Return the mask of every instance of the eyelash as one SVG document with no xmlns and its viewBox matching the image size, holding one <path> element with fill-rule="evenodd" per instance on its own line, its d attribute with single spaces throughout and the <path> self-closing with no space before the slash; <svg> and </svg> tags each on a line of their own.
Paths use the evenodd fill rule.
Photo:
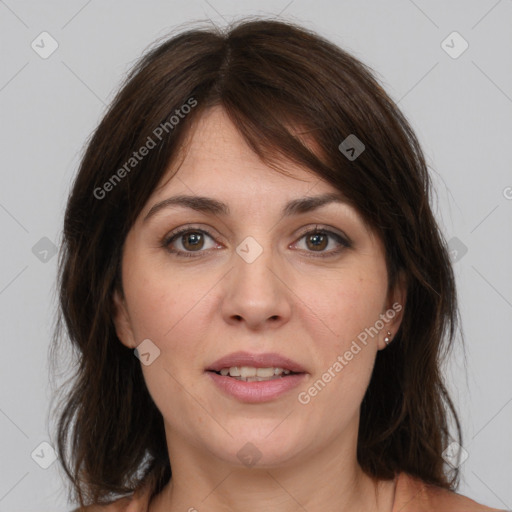
<svg viewBox="0 0 512 512">
<path fill-rule="evenodd" d="M 189 226 L 170 233 L 161 241 L 161 246 L 170 253 L 178 257 L 184 257 L 193 258 L 202 257 L 200 253 L 209 252 L 203 250 L 201 251 L 193 252 L 181 251 L 168 248 L 179 236 L 185 233 L 200 233 L 205 234 L 214 240 L 214 237 L 206 230 L 193 228 Z M 308 235 L 322 234 L 329 235 L 337 241 L 342 246 L 338 248 L 330 251 L 315 254 L 314 251 L 305 251 L 311 253 L 310 256 L 316 258 L 326 258 L 336 256 L 345 249 L 352 246 L 350 242 L 342 236 L 327 229 L 319 229 L 316 227 L 313 229 L 305 232 L 300 235 L 299 240 Z"/>
</svg>

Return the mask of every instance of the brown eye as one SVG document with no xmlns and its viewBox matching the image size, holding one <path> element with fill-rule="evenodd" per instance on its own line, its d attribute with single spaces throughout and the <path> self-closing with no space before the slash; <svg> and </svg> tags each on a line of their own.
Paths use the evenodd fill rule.
<svg viewBox="0 0 512 512">
<path fill-rule="evenodd" d="M 345 249 L 350 247 L 353 245 L 347 239 L 340 235 L 331 231 L 316 228 L 305 233 L 301 236 L 300 240 L 305 239 L 306 252 L 311 256 L 316 257 L 326 257 L 335 256 Z M 338 245 L 338 247 L 331 250 L 326 250 L 331 240 L 335 240 Z"/>
<path fill-rule="evenodd" d="M 170 252 L 179 256 L 192 257 L 199 256 L 205 251 L 205 237 L 214 240 L 212 236 L 206 231 L 199 229 L 184 228 L 176 232 L 172 233 L 162 241 L 162 246 Z M 175 245 L 179 246 L 176 249 Z"/>
<path fill-rule="evenodd" d="M 183 247 L 187 250 L 193 250 L 200 249 L 204 246 L 204 241 L 203 234 L 199 232 L 188 232 L 184 235 L 182 235 L 181 239 Z"/>
<path fill-rule="evenodd" d="M 206 237 L 215 242 L 214 237 L 208 232 L 202 229 L 194 229 L 189 227 L 185 227 L 168 235 L 160 244 L 169 252 L 179 257 L 200 257 L 210 249 L 215 247 L 215 243 L 210 247 L 205 247 Z M 299 240 L 305 239 L 306 243 L 305 253 L 313 257 L 330 257 L 338 254 L 345 249 L 352 246 L 348 239 L 340 235 L 329 230 L 321 229 L 317 228 L 306 232 L 301 236 Z M 326 250 L 333 239 L 339 246 L 330 250 Z"/>
<path fill-rule="evenodd" d="M 313 250 L 323 250 L 327 247 L 328 243 L 328 236 L 321 232 L 307 235 L 306 242 L 307 246 Z"/>
</svg>

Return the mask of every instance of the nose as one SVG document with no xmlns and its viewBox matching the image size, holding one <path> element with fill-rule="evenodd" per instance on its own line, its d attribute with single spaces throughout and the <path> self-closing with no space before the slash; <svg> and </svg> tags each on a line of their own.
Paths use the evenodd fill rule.
<svg viewBox="0 0 512 512">
<path fill-rule="evenodd" d="M 289 320 L 292 308 L 293 289 L 290 275 L 272 250 L 267 245 L 255 259 L 246 256 L 255 247 L 249 246 L 249 251 L 245 253 L 241 250 L 248 246 L 239 247 L 239 251 L 233 256 L 233 266 L 223 281 L 223 297 L 221 311 L 226 323 L 237 324 L 244 322 L 250 330 L 263 330 L 267 328 L 276 328 L 283 325 Z"/>
</svg>

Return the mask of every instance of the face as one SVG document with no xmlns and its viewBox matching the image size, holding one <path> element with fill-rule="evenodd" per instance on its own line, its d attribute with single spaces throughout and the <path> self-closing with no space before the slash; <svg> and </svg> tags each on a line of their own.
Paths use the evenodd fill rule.
<svg viewBox="0 0 512 512">
<path fill-rule="evenodd" d="M 127 347 L 140 346 L 141 366 L 149 392 L 163 416 L 170 452 L 188 445 L 220 461 L 241 465 L 243 457 L 260 457 L 258 464 L 270 466 L 292 464 L 343 442 L 352 450 L 356 439 L 360 404 L 368 385 L 377 351 L 384 348 L 387 331 L 397 333 L 404 296 L 401 288 L 388 295 L 388 282 L 383 245 L 365 226 L 358 212 L 343 201 L 330 201 L 314 209 L 284 208 L 290 202 L 340 192 L 315 174 L 292 163 L 285 164 L 288 177 L 267 166 L 250 149 L 222 109 L 217 106 L 204 114 L 194 128 L 179 170 L 171 168 L 149 200 L 126 238 L 122 262 L 123 296 L 115 293 L 117 335 Z M 297 375 L 278 376 L 269 381 L 246 382 L 210 371 L 218 360 L 236 352 L 245 352 L 248 358 L 221 362 L 219 366 L 294 367 Z M 226 204 L 228 212 L 200 210 L 164 201 L 177 195 L 204 196 Z M 281 362 L 278 355 L 294 362 Z M 270 359 L 257 358 L 270 353 Z"/>
</svg>

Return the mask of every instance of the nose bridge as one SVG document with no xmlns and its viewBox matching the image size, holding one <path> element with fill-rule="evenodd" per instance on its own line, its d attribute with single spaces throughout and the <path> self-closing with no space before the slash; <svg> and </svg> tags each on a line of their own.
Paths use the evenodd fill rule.
<svg viewBox="0 0 512 512">
<path fill-rule="evenodd" d="M 243 319 L 253 326 L 270 318 L 281 317 L 286 317 L 290 309 L 286 292 L 286 288 L 281 281 L 277 253 L 271 245 L 270 237 L 259 237 L 247 236 L 236 248 L 236 253 L 234 257 L 234 267 L 228 277 L 228 289 L 224 299 L 223 311 L 231 318 L 235 317 Z"/>
<path fill-rule="evenodd" d="M 235 268 L 235 278 L 239 282 L 237 287 L 243 283 L 258 288 L 253 290 L 254 295 L 262 290 L 266 293 L 270 292 L 275 285 L 274 281 L 275 277 L 271 269 L 276 266 L 276 254 L 271 244 L 270 237 L 258 236 L 258 240 L 253 236 L 248 236 L 236 247 Z"/>
</svg>

